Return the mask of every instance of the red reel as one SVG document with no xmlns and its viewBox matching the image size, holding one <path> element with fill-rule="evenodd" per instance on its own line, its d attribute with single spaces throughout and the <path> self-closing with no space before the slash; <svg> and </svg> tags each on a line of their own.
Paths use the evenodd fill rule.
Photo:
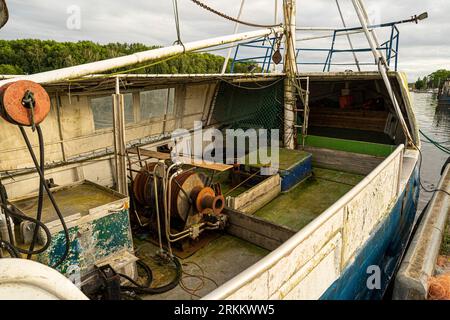
<svg viewBox="0 0 450 320">
<path fill-rule="evenodd" d="M 42 86 L 34 82 L 26 80 L 21 80 L 9 83 L 0 88 L 0 115 L 7 121 L 13 124 L 27 126 L 32 126 L 33 124 L 32 118 L 35 125 L 40 124 L 47 116 L 50 110 L 50 97 Z M 26 103 L 24 103 L 24 99 L 28 93 L 31 93 L 33 97 L 33 109 Z"/>
</svg>

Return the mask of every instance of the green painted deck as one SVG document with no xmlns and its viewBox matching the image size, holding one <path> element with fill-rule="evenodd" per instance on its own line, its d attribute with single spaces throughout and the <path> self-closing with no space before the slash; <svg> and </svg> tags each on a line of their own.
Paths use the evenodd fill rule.
<svg viewBox="0 0 450 320">
<path fill-rule="evenodd" d="M 200 296 L 204 296 L 216 288 L 216 284 L 220 286 L 267 255 L 269 251 L 237 238 L 229 235 L 223 235 L 209 243 L 187 259 L 180 260 L 183 266 L 184 274 L 183 282 L 187 287 L 192 288 L 203 287 L 195 293 Z M 146 241 L 135 240 L 136 255 L 149 265 L 153 273 L 153 279 L 152 286 L 156 287 L 168 283 L 174 278 L 175 274 L 174 268 L 162 265 L 153 258 L 158 248 L 153 244 Z M 176 288 L 168 292 L 158 295 L 148 295 L 143 298 L 148 299 L 155 299 L 159 300 L 174 299 L 184 299 L 188 300 L 198 298 L 183 290 L 179 285 Z M 215 284 L 210 280 L 203 278 L 204 284 L 197 278 L 191 277 L 187 277 L 187 274 L 198 276 L 203 274 L 207 277 L 214 280 Z"/>
<path fill-rule="evenodd" d="M 387 157 L 395 150 L 396 146 L 369 142 L 334 138 L 322 136 L 307 135 L 305 143 L 307 146 L 342 151 L 351 152 L 353 153 L 364 154 L 382 157 Z M 298 137 L 298 142 L 301 146 L 302 142 L 302 137 L 301 133 Z"/>
<path fill-rule="evenodd" d="M 314 168 L 312 177 L 302 183 L 289 192 L 280 195 L 268 204 L 256 212 L 255 215 L 277 224 L 285 226 L 297 231 L 300 230 L 322 213 L 363 179 L 365 176 L 320 168 Z"/>
</svg>

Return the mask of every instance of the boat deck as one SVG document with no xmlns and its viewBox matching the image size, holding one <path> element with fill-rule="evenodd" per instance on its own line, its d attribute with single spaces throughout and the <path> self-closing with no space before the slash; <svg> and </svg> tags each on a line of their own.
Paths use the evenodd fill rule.
<svg viewBox="0 0 450 320">
<path fill-rule="evenodd" d="M 171 291 L 157 295 L 148 295 L 142 297 L 145 299 L 197 299 L 204 296 L 229 280 L 267 255 L 270 251 L 253 244 L 230 235 L 224 234 L 213 240 L 186 259 L 180 259 L 183 267 L 183 283 Z M 288 192 L 281 194 L 268 204 L 256 212 L 255 215 L 277 225 L 284 226 L 296 231 L 300 230 L 323 212 L 364 178 L 364 176 L 340 171 L 318 168 L 314 168 L 312 176 Z M 154 255 L 158 248 L 154 243 L 135 239 L 136 255 L 149 265 L 153 273 L 153 287 L 157 287 L 168 283 L 175 275 L 175 270 L 155 260 Z M 184 288 L 191 288 L 190 293 Z"/>
<path fill-rule="evenodd" d="M 156 295 L 149 295 L 143 296 L 143 299 L 151 299 L 164 300 L 169 299 L 184 300 L 197 299 L 209 293 L 261 259 L 269 253 L 269 251 L 235 237 L 228 235 L 222 235 L 205 246 L 188 258 L 184 259 L 179 259 L 183 267 L 183 283 L 185 287 L 193 289 L 190 294 L 179 285 L 174 289 L 162 294 Z M 159 248 L 152 243 L 135 240 L 136 253 L 151 269 L 153 273 L 153 278 L 152 287 L 157 287 L 169 283 L 175 276 L 175 269 L 162 265 L 155 260 L 154 255 Z"/>
<path fill-rule="evenodd" d="M 255 213 L 255 215 L 277 224 L 299 231 L 323 212 L 362 180 L 365 176 L 340 171 L 318 168 L 313 168 L 313 176 L 308 179 L 289 192 L 283 193 Z"/>
</svg>

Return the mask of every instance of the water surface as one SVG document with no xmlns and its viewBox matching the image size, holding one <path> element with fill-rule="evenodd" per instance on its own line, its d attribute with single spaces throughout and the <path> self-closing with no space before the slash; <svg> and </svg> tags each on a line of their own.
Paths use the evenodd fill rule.
<svg viewBox="0 0 450 320">
<path fill-rule="evenodd" d="M 438 105 L 435 95 L 426 93 L 412 93 L 413 104 L 416 114 L 416 118 L 420 128 L 424 133 L 432 139 L 439 142 L 443 142 L 446 147 L 450 148 L 450 105 Z M 422 143 L 422 147 L 423 161 L 421 178 L 424 185 L 428 188 L 435 188 L 439 180 L 442 167 L 449 155 L 438 149 L 433 144 L 426 142 L 428 141 L 421 135 Z M 424 207 L 431 197 L 432 193 L 427 193 L 422 190 L 420 200 L 419 209 Z"/>
</svg>

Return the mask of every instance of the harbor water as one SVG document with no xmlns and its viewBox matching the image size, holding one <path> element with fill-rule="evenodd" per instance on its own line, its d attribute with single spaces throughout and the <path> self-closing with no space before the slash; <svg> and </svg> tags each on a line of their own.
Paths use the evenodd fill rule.
<svg viewBox="0 0 450 320">
<path fill-rule="evenodd" d="M 430 93 L 412 93 L 412 97 L 418 123 L 421 130 L 429 137 L 435 141 L 440 142 L 446 147 L 450 147 L 450 105 L 439 105 L 436 96 Z M 439 180 L 441 170 L 443 165 L 450 155 L 443 152 L 430 143 L 421 134 L 423 161 L 421 172 L 421 177 L 423 185 L 429 189 L 435 188 Z M 422 191 L 420 199 L 419 209 L 422 209 L 430 199 L 433 194 Z"/>
</svg>

